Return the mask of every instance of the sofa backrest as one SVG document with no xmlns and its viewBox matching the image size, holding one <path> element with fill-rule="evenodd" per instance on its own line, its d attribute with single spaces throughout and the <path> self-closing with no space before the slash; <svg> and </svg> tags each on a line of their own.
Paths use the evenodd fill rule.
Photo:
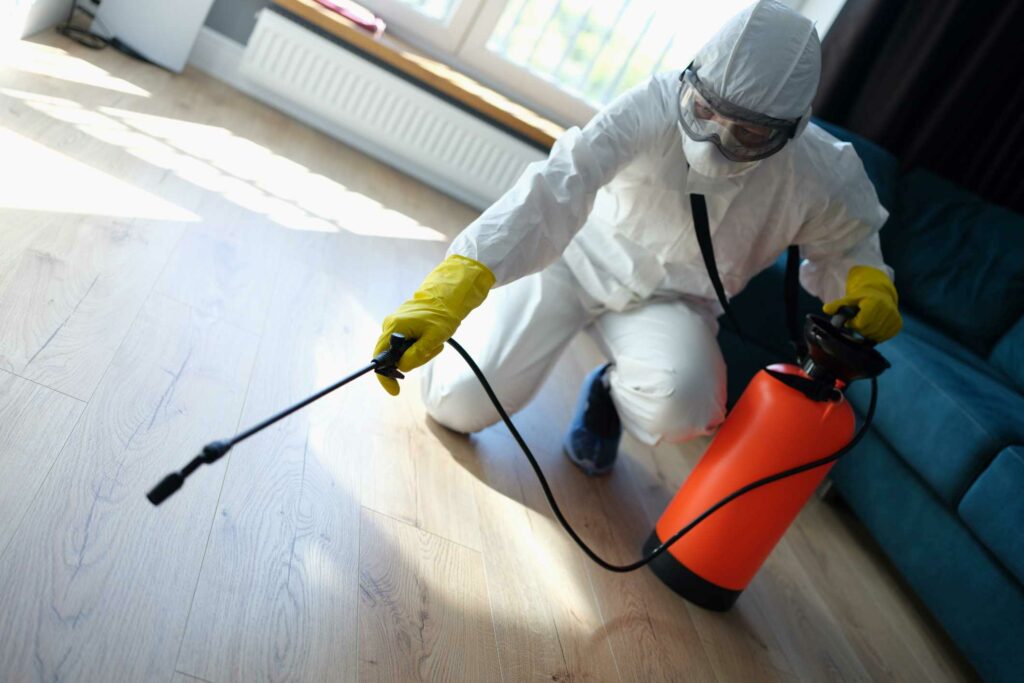
<svg viewBox="0 0 1024 683">
<path fill-rule="evenodd" d="M 816 122 L 837 138 L 851 142 L 861 159 L 882 203 L 891 214 L 880 235 L 885 259 L 894 269 L 902 306 L 988 360 L 1024 391 L 1024 216 L 994 205 L 926 170 L 916 170 L 901 175 L 898 161 L 885 149 L 836 125 Z"/>
<path fill-rule="evenodd" d="M 928 171 L 914 170 L 900 177 L 897 190 L 896 211 L 881 235 L 882 247 L 888 263 L 895 269 L 897 287 L 905 306 L 980 355 L 987 356 L 996 344 L 1024 315 L 1024 217 L 989 203 Z"/>
</svg>

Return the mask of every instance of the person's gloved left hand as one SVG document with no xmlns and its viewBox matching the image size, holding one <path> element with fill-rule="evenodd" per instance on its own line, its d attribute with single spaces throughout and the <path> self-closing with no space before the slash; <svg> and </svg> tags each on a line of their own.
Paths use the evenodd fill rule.
<svg viewBox="0 0 1024 683">
<path fill-rule="evenodd" d="M 399 333 L 415 341 L 404 353 L 396 366 L 402 372 L 407 372 L 426 363 L 442 351 L 445 343 L 454 333 L 465 317 L 484 300 L 495 281 L 495 276 L 486 265 L 461 255 L 450 255 L 427 276 L 414 295 L 383 321 L 382 331 L 373 353 L 375 357 L 389 348 L 391 333 Z M 397 396 L 400 390 L 398 382 L 394 379 L 378 374 L 377 378 L 388 393 Z"/>
<path fill-rule="evenodd" d="M 842 306 L 856 306 L 860 311 L 847 325 L 874 342 L 879 343 L 896 336 L 903 326 L 898 307 L 898 296 L 894 285 L 887 275 L 878 269 L 866 266 L 855 266 L 849 271 L 846 284 L 846 296 L 825 305 L 822 310 L 828 315 L 834 315 Z"/>
</svg>

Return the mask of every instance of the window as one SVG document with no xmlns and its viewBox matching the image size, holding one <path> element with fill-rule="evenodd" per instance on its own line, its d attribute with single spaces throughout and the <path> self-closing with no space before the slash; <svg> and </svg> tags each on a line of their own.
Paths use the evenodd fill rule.
<svg viewBox="0 0 1024 683">
<path fill-rule="evenodd" d="M 660 70 L 684 67 L 717 27 L 752 0 L 580 0 L 362 0 L 389 21 L 390 32 L 431 49 L 439 57 L 481 78 L 492 86 L 566 124 L 582 124 L 611 99 Z M 790 0 L 789 4 L 808 13 L 819 22 L 819 33 L 825 32 L 844 0 Z"/>
<path fill-rule="evenodd" d="M 431 19 L 444 21 L 448 19 L 456 4 L 456 0 L 400 0 L 405 4 L 409 5 L 418 11 L 424 14 Z"/>
<path fill-rule="evenodd" d="M 606 103 L 622 86 L 627 87 L 639 81 L 662 65 L 673 47 L 674 36 L 653 21 L 657 12 L 641 3 L 624 0 L 599 3 L 581 1 L 552 3 L 541 0 L 522 0 L 515 5 L 508 6 L 486 44 L 487 49 L 498 56 L 594 104 Z"/>
<path fill-rule="evenodd" d="M 495 0 L 360 0 L 364 4 L 386 20 L 388 31 L 415 44 L 423 45 L 437 51 L 439 56 L 453 58 L 457 56 L 459 46 L 470 25 L 481 6 Z M 503 5 L 505 0 L 499 0 Z"/>
</svg>

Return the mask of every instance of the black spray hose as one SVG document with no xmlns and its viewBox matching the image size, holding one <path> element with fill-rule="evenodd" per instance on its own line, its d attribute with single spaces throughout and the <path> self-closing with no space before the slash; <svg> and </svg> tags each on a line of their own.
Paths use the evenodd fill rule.
<svg viewBox="0 0 1024 683">
<path fill-rule="evenodd" d="M 874 416 L 877 398 L 877 380 L 871 377 L 871 394 L 869 406 L 862 425 L 848 444 L 831 455 L 763 477 L 732 492 L 711 506 L 648 554 L 635 562 L 623 565 L 612 564 L 601 557 L 582 540 L 562 513 L 538 462 L 498 399 L 479 367 L 461 345 L 452 338 L 447 343 L 458 352 L 470 367 L 503 421 L 529 461 L 544 492 L 545 497 L 555 516 L 566 532 L 592 561 L 608 571 L 619 573 L 631 572 L 646 566 L 694 528 L 716 511 L 742 495 L 766 485 L 834 462 L 853 449 L 865 434 Z"/>
<path fill-rule="evenodd" d="M 531 465 L 542 488 L 546 499 L 556 518 L 566 532 L 587 556 L 598 565 L 611 572 L 625 573 L 637 570 L 647 565 L 716 511 L 742 495 L 766 485 L 834 462 L 853 449 L 865 434 L 873 419 L 877 397 L 877 380 L 872 377 L 870 403 L 862 425 L 848 444 L 831 455 L 758 479 L 734 491 L 708 508 L 667 540 L 641 559 L 627 565 L 615 565 L 603 559 L 578 535 L 560 509 L 548 482 L 537 460 L 500 402 L 481 370 L 465 349 L 453 338 L 447 342 L 466 362 L 484 389 L 488 397 Z M 204 464 L 211 464 L 227 453 L 236 444 L 252 436 L 287 416 L 371 371 L 398 379 L 403 377 L 397 369 L 397 363 L 403 353 L 414 341 L 392 334 L 391 348 L 375 357 L 370 364 L 256 425 L 229 439 L 211 442 L 181 470 L 168 475 L 146 495 L 153 505 L 159 505 L 179 489 L 187 477 Z"/>
</svg>

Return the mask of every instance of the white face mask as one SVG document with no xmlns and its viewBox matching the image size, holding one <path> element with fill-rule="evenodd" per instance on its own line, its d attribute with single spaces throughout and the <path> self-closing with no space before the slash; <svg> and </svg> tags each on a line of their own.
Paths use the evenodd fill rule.
<svg viewBox="0 0 1024 683">
<path fill-rule="evenodd" d="M 738 176 L 751 171 L 760 161 L 736 162 L 725 158 L 712 142 L 706 141 L 693 141 L 685 132 L 681 131 L 682 137 L 682 145 L 685 156 L 692 170 L 708 178 L 722 178 Z"/>
</svg>

